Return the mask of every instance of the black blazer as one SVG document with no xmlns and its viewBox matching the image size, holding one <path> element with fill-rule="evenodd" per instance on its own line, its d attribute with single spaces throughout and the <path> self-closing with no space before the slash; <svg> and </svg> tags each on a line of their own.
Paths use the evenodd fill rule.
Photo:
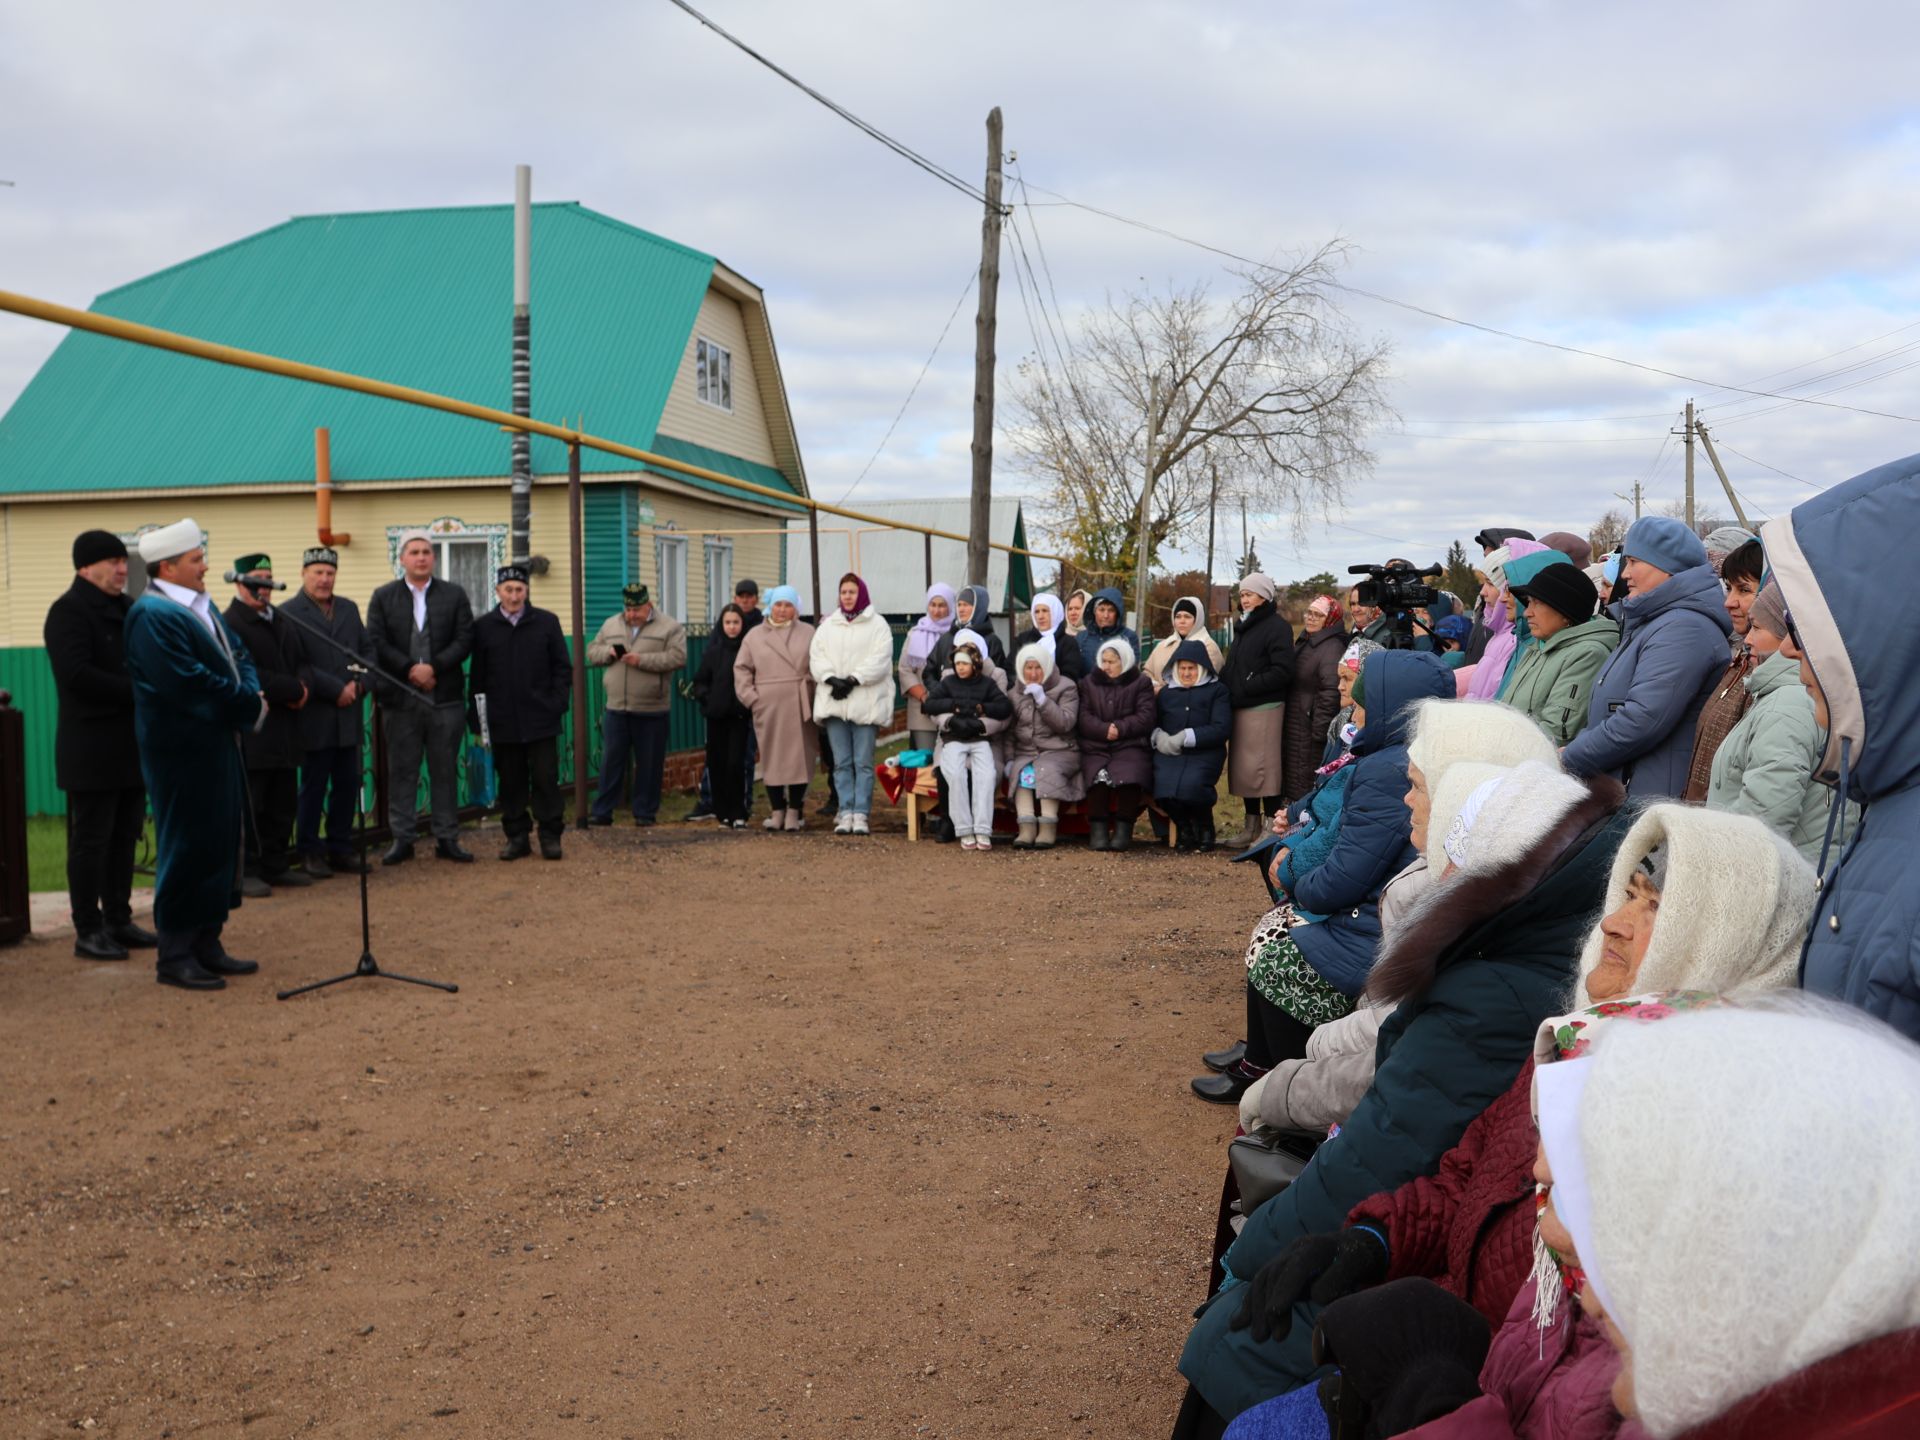
<svg viewBox="0 0 1920 1440">
<path fill-rule="evenodd" d="M 429 697 L 437 705 L 463 704 L 466 696 L 462 667 L 473 647 L 474 616 L 467 595 L 459 585 L 436 578 L 430 580 L 426 595 L 427 628 L 436 683 Z M 366 625 L 379 666 L 403 681 L 412 665 L 413 604 L 411 591 L 404 579 L 396 579 L 376 589 L 369 601 Z M 379 697 L 383 704 L 408 703 L 382 681 Z"/>
<path fill-rule="evenodd" d="M 77 575 L 69 589 L 54 602 L 45 621 L 43 636 L 58 695 L 58 716 L 55 734 L 55 781 L 64 792 L 90 792 L 138 787 L 144 785 L 135 733 L 133 686 L 124 664 L 123 625 L 132 603 L 124 596 L 112 596 Z"/>
<path fill-rule="evenodd" d="M 559 736 L 571 699 L 573 666 L 559 620 L 553 613 L 528 605 L 518 626 L 508 621 L 496 607 L 475 620 L 469 682 L 472 699 L 485 695 L 488 703 L 488 733 L 491 744 L 520 744 Z M 477 706 L 469 702 L 469 728 L 479 734 Z"/>
<path fill-rule="evenodd" d="M 351 677 L 347 672 L 348 656 L 320 639 L 302 632 L 300 637 L 307 653 L 311 699 L 298 714 L 299 735 L 307 751 L 358 745 L 362 738 L 364 706 L 357 702 L 343 709 L 335 702 Z M 317 603 L 301 592 L 276 607 L 284 615 L 290 615 L 327 633 L 365 662 L 377 663 L 372 644 L 354 601 L 336 595 L 330 621 Z M 360 676 L 364 693 L 372 684 L 372 675 Z"/>
<path fill-rule="evenodd" d="M 258 731 L 242 731 L 242 746 L 246 765 L 251 771 L 296 768 L 303 754 L 300 732 L 300 706 L 303 693 L 312 699 L 304 638 L 294 626 L 278 617 L 270 621 L 236 598 L 229 604 L 222 617 L 247 648 L 269 707 L 267 717 Z"/>
</svg>

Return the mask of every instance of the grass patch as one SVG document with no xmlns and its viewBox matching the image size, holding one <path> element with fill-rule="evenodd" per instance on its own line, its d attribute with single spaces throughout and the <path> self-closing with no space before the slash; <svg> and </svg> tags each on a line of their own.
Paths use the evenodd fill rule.
<svg viewBox="0 0 1920 1440">
<path fill-rule="evenodd" d="M 67 887 L 66 861 L 67 825 L 65 816 L 30 816 L 27 820 L 27 842 L 29 865 L 29 887 L 31 891 L 65 891 Z M 142 842 L 136 853 L 136 864 L 151 867 L 154 854 L 153 825 L 150 817 L 146 823 Z M 134 880 L 135 889 L 150 888 L 154 882 L 151 874 L 141 874 L 137 869 Z"/>
</svg>

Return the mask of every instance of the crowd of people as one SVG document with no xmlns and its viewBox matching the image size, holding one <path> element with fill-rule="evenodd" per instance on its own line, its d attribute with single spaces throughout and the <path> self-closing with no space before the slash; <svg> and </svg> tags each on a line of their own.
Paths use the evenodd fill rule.
<svg viewBox="0 0 1920 1440">
<path fill-rule="evenodd" d="M 1920 456 L 1858 476 L 1753 533 L 1643 517 L 1609 556 L 1562 532 L 1483 531 L 1478 602 L 1422 651 L 1360 638 L 1341 651 L 1337 749 L 1270 823 L 1263 856 L 1271 902 L 1246 945 L 1244 1036 L 1206 1054 L 1194 1094 L 1236 1108 L 1211 1281 L 1178 1363 L 1186 1383 L 1174 1440 L 1416 1436 L 1423 1440 L 1913 1436 L 1920 1425 L 1920 1211 L 1910 1193 L 1920 1174 L 1920 901 L 1898 875 L 1917 828 L 1910 641 L 1888 638 L 1872 585 L 1898 564 L 1903 525 L 1920 512 Z"/>
</svg>

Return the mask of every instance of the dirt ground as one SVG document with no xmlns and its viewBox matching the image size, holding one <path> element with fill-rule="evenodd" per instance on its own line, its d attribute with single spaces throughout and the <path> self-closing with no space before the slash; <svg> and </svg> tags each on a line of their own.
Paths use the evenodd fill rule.
<svg viewBox="0 0 1920 1440">
<path fill-rule="evenodd" d="M 62 940 L 0 951 L 0 1008 L 9 1078 L 0 1105 L 0 1434 L 151 1436 L 1029 1437 L 1163 1434 L 1179 1399 L 1173 1361 L 1200 1297 L 1231 1115 L 1186 1095 L 1198 1054 L 1240 1033 L 1240 948 L 1261 899 L 1257 878 L 1215 854 L 965 853 L 887 832 L 868 840 L 763 835 L 688 825 L 570 834 L 564 863 L 498 864 L 495 833 L 472 834 L 470 869 L 430 859 L 373 878 L 374 950 L 388 969 L 458 981 L 458 996 L 368 979 L 279 1004 L 274 988 L 351 968 L 359 950 L 354 887 L 346 878 L 247 905 L 228 926 L 229 949 L 263 961 L 262 973 L 205 996 L 155 986 L 149 953 L 123 965 L 78 962 Z"/>
</svg>

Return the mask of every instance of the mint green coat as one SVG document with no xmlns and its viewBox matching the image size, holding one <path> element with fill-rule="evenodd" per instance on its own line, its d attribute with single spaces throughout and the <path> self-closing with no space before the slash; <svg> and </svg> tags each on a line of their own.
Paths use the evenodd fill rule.
<svg viewBox="0 0 1920 1440">
<path fill-rule="evenodd" d="M 1586 727 L 1591 692 L 1600 670 L 1621 641 L 1620 624 L 1604 616 L 1597 616 L 1577 626 L 1569 626 L 1528 651 L 1522 658 L 1504 701 L 1529 716 L 1560 746 L 1565 746 Z"/>
<path fill-rule="evenodd" d="M 1755 702 L 1727 736 L 1715 755 L 1706 803 L 1711 808 L 1758 818 L 1789 841 L 1810 864 L 1818 863 L 1834 793 L 1812 777 L 1827 740 L 1816 721 L 1811 699 L 1800 683 L 1798 662 L 1776 652 L 1753 669 L 1744 682 Z M 1859 807 L 1848 801 L 1835 832 L 1834 854 L 1859 822 Z"/>
</svg>

